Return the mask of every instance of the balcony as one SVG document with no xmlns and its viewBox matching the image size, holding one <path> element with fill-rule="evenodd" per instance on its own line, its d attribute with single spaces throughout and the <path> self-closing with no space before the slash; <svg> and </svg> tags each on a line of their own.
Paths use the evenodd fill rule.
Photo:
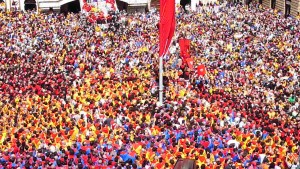
<svg viewBox="0 0 300 169">
<path fill-rule="evenodd" d="M 73 0 L 38 0 L 39 6 L 39 8 L 43 9 L 47 9 L 51 8 L 56 9 L 60 9 L 61 6 L 70 2 L 75 1 Z"/>
</svg>

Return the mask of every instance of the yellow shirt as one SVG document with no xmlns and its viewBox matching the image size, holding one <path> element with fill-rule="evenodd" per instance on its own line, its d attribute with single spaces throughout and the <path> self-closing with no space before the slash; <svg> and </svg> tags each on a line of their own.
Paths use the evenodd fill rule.
<svg viewBox="0 0 300 169">
<path fill-rule="evenodd" d="M 95 27 L 95 32 L 100 32 L 100 27 L 98 26 Z"/>
<path fill-rule="evenodd" d="M 185 90 L 180 90 L 179 95 L 181 97 L 183 97 L 185 94 Z"/>
<path fill-rule="evenodd" d="M 3 143 L 6 137 L 7 133 L 8 132 L 3 132 L 1 137 L 0 144 L 4 144 Z"/>
</svg>

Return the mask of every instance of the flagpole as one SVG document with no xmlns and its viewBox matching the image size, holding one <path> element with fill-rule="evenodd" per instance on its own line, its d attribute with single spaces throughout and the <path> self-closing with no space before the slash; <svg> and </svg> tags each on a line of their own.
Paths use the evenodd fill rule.
<svg viewBox="0 0 300 169">
<path fill-rule="evenodd" d="M 160 56 L 159 59 L 159 103 L 161 107 L 163 104 L 163 57 L 165 56 Z"/>
<path fill-rule="evenodd" d="M 166 46 L 164 48 L 164 53 L 163 55 L 159 57 L 159 103 L 161 107 L 163 104 L 163 89 L 164 91 L 163 87 L 164 89 L 163 84 L 163 60 L 164 56 L 166 56 L 165 52 L 166 53 L 168 50 L 169 52 L 170 44 L 167 49 L 167 43 Z"/>
<path fill-rule="evenodd" d="M 169 47 L 170 47 L 171 41 L 175 31 L 175 0 L 160 0 L 160 12 L 159 31 L 160 35 L 159 40 L 159 96 L 158 101 L 159 106 L 163 106 L 163 93 L 164 89 L 163 82 L 163 59 L 167 52 Z"/>
<path fill-rule="evenodd" d="M 39 0 L 36 0 L 36 6 L 37 14 L 39 14 Z"/>
</svg>

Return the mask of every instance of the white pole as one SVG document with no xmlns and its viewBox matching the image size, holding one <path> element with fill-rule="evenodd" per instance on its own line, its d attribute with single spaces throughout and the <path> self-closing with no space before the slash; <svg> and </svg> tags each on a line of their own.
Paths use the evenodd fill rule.
<svg viewBox="0 0 300 169">
<path fill-rule="evenodd" d="M 161 107 L 163 104 L 163 56 L 160 56 L 159 59 L 159 103 Z"/>
<path fill-rule="evenodd" d="M 192 11 L 196 11 L 196 7 L 197 3 L 196 0 L 191 0 L 191 9 Z"/>
<path fill-rule="evenodd" d="M 36 6 L 37 14 L 39 14 L 39 2 L 40 1 L 36 0 Z"/>
<path fill-rule="evenodd" d="M 169 48 L 171 45 L 168 46 L 168 50 L 167 48 L 167 44 L 165 44 L 164 52 L 163 52 L 162 56 L 159 56 L 159 105 L 162 106 L 163 104 L 163 87 L 164 89 L 163 84 L 163 59 L 169 49 Z"/>
<path fill-rule="evenodd" d="M 9 0 L 5 0 L 5 3 L 6 11 L 10 11 L 11 7 L 11 1 Z"/>
</svg>

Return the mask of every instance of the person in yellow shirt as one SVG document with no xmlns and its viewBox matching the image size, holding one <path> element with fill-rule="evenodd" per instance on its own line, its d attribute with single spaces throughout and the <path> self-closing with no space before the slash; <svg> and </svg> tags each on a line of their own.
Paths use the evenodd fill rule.
<svg viewBox="0 0 300 169">
<path fill-rule="evenodd" d="M 298 12 L 296 17 L 299 21 L 300 19 L 300 12 Z"/>
</svg>

